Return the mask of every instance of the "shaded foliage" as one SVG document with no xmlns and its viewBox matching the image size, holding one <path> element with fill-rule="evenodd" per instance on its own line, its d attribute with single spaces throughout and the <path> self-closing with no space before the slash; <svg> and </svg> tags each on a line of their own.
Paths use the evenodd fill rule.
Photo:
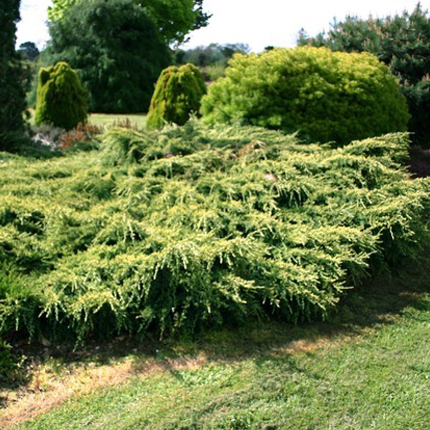
<svg viewBox="0 0 430 430">
<path fill-rule="evenodd" d="M 124 113 L 142 112 L 148 109 L 154 85 L 162 69 L 168 65 L 170 57 L 166 46 L 160 38 L 152 21 L 141 7 L 137 6 L 132 0 L 114 0 L 107 2 L 103 0 L 94 0 L 86 2 L 79 2 L 60 20 L 50 24 L 51 41 L 44 61 L 52 64 L 58 61 L 66 61 L 77 71 L 84 86 L 88 91 L 88 107 L 90 112 L 109 112 Z"/>
<path fill-rule="evenodd" d="M 410 155 L 409 166 L 411 172 L 416 176 L 421 177 L 425 177 L 430 176 L 430 149 L 424 149 L 418 146 L 411 146 L 410 151 Z"/>
<path fill-rule="evenodd" d="M 28 78 L 27 72 L 22 65 L 20 56 L 15 52 L 16 32 L 16 24 L 20 18 L 19 10 L 20 0 L 3 0 L 0 5 L 0 112 L 0 150 L 16 150 L 25 141 L 24 137 L 24 126 L 23 113 L 26 109 L 25 90 L 27 84 Z"/>
</svg>

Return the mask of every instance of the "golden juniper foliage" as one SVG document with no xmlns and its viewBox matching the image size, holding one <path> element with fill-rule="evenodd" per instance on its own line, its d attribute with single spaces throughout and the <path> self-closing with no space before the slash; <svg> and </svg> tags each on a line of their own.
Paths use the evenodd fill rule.
<svg viewBox="0 0 430 430">
<path fill-rule="evenodd" d="M 82 339 L 93 334 L 108 335 L 115 331 L 136 332 L 147 329 L 156 331 L 195 330 L 205 326 L 268 316 L 294 321 L 324 316 L 335 304 L 346 287 L 354 286 L 367 274 L 392 266 L 412 257 L 421 241 L 426 239 L 426 225 L 430 208 L 430 180 L 411 180 L 398 163 L 407 157 L 408 139 L 405 134 L 393 134 L 351 143 L 341 149 L 299 144 L 294 136 L 252 127 L 221 126 L 209 127 L 193 120 L 183 126 L 142 133 L 130 129 L 112 128 L 102 138 L 100 152 L 71 154 L 59 159 L 38 162 L 1 153 L 0 198 L 0 317 L 2 331 L 17 330 L 53 337 L 72 335 Z"/>
<path fill-rule="evenodd" d="M 192 64 L 186 64 L 179 67 L 175 66 L 171 66 L 163 70 L 156 84 L 154 93 L 152 97 L 147 119 L 147 126 L 153 129 L 162 127 L 167 123 L 174 123 L 180 125 L 185 124 L 189 119 L 191 114 L 198 114 L 200 109 L 201 99 L 206 92 L 206 86 L 202 75 L 198 68 Z"/>
<path fill-rule="evenodd" d="M 230 62 L 226 72 L 226 76 L 209 86 L 208 93 L 202 100 L 201 112 L 206 123 L 211 124 L 218 122 L 250 124 L 283 131 L 289 133 L 298 131 L 302 138 L 314 143 L 334 141 L 339 145 L 348 144 L 351 140 L 360 139 L 392 132 L 406 131 L 409 117 L 406 101 L 400 92 L 396 78 L 390 75 L 388 68 L 370 53 L 355 53 L 333 52 L 325 48 L 298 47 L 294 49 L 276 49 L 262 54 L 242 55 L 237 53 Z"/>
<path fill-rule="evenodd" d="M 43 124 L 49 124 L 69 130 L 73 129 L 80 123 L 84 123 L 87 118 L 87 107 L 86 94 L 76 72 L 66 62 L 60 62 L 53 66 L 40 69 L 38 77 L 37 102 L 36 107 L 35 120 L 38 125 Z"/>
</svg>

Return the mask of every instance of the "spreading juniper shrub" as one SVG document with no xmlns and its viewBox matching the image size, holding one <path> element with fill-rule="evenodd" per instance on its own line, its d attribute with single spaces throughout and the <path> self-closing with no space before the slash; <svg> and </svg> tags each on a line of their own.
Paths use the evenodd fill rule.
<svg viewBox="0 0 430 430">
<path fill-rule="evenodd" d="M 295 136 L 253 127 L 223 126 L 209 127 L 193 120 L 183 127 L 171 126 L 159 132 L 112 128 L 102 137 L 100 151 L 70 154 L 57 160 L 31 162 L 17 157 L 8 159 L 2 166 L 0 197 L 0 256 L 19 269 L 19 276 L 29 285 L 27 301 L 16 301 L 16 294 L 6 288 L 0 302 L 0 312 L 3 330 L 27 330 L 23 320 L 30 314 L 35 319 L 33 326 L 47 336 L 71 336 L 83 340 L 95 335 L 109 336 L 119 332 L 135 333 L 149 331 L 164 335 L 180 332 L 196 332 L 209 326 L 241 323 L 250 319 L 277 318 L 293 322 L 325 318 L 347 290 L 378 270 L 393 270 L 410 261 L 427 235 L 430 182 L 425 179 L 412 180 L 401 164 L 408 156 L 408 137 L 404 134 L 393 134 L 355 142 L 338 149 L 300 143 Z"/>
</svg>

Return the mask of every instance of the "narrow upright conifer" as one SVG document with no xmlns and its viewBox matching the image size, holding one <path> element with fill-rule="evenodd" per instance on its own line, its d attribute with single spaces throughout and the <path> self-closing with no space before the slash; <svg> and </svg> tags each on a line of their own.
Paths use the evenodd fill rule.
<svg viewBox="0 0 430 430">
<path fill-rule="evenodd" d="M 37 95 L 36 114 L 35 119 L 37 124 L 49 124 L 69 130 L 86 121 L 87 115 L 87 109 L 86 94 L 76 72 L 66 62 L 61 62 L 53 66 L 46 68 L 40 68 Z"/>
<path fill-rule="evenodd" d="M 19 57 L 15 50 L 16 36 L 16 24 L 20 18 L 19 10 L 20 0 L 2 0 L 0 3 L 0 150 L 9 150 L 16 149 L 24 134 L 24 125 L 23 112 L 26 108 L 25 93 L 25 74 Z"/>
<path fill-rule="evenodd" d="M 147 126 L 150 128 L 159 128 L 168 123 L 174 123 L 180 125 L 185 124 L 193 113 L 198 114 L 200 107 L 201 99 L 206 92 L 206 86 L 202 75 L 198 68 L 192 64 L 187 64 L 180 67 L 172 66 L 163 70 L 156 84 L 154 94 L 153 94 L 147 119 Z"/>
</svg>

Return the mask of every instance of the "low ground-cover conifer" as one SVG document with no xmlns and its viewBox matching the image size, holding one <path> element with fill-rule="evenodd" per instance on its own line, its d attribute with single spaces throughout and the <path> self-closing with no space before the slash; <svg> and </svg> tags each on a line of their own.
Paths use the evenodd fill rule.
<svg viewBox="0 0 430 430">
<path fill-rule="evenodd" d="M 171 126 L 159 131 L 139 131 L 112 127 L 101 139 L 100 151 L 67 153 L 64 157 L 42 162 L 1 153 L 0 203 L 0 333 L 20 332 L 59 339 L 72 336 L 83 340 L 95 335 L 108 337 L 120 332 L 136 333 L 149 330 L 156 333 L 195 332 L 209 326 L 235 324 L 260 318 L 276 318 L 293 322 L 317 319 L 329 315 L 341 296 L 379 270 L 396 269 L 409 262 L 428 238 L 426 231 L 430 206 L 430 179 L 412 179 L 400 165 L 408 156 L 408 135 L 394 134 L 357 141 L 338 149 L 300 143 L 296 136 L 256 127 L 218 126 L 209 127 L 191 119 L 183 127 Z"/>
</svg>

